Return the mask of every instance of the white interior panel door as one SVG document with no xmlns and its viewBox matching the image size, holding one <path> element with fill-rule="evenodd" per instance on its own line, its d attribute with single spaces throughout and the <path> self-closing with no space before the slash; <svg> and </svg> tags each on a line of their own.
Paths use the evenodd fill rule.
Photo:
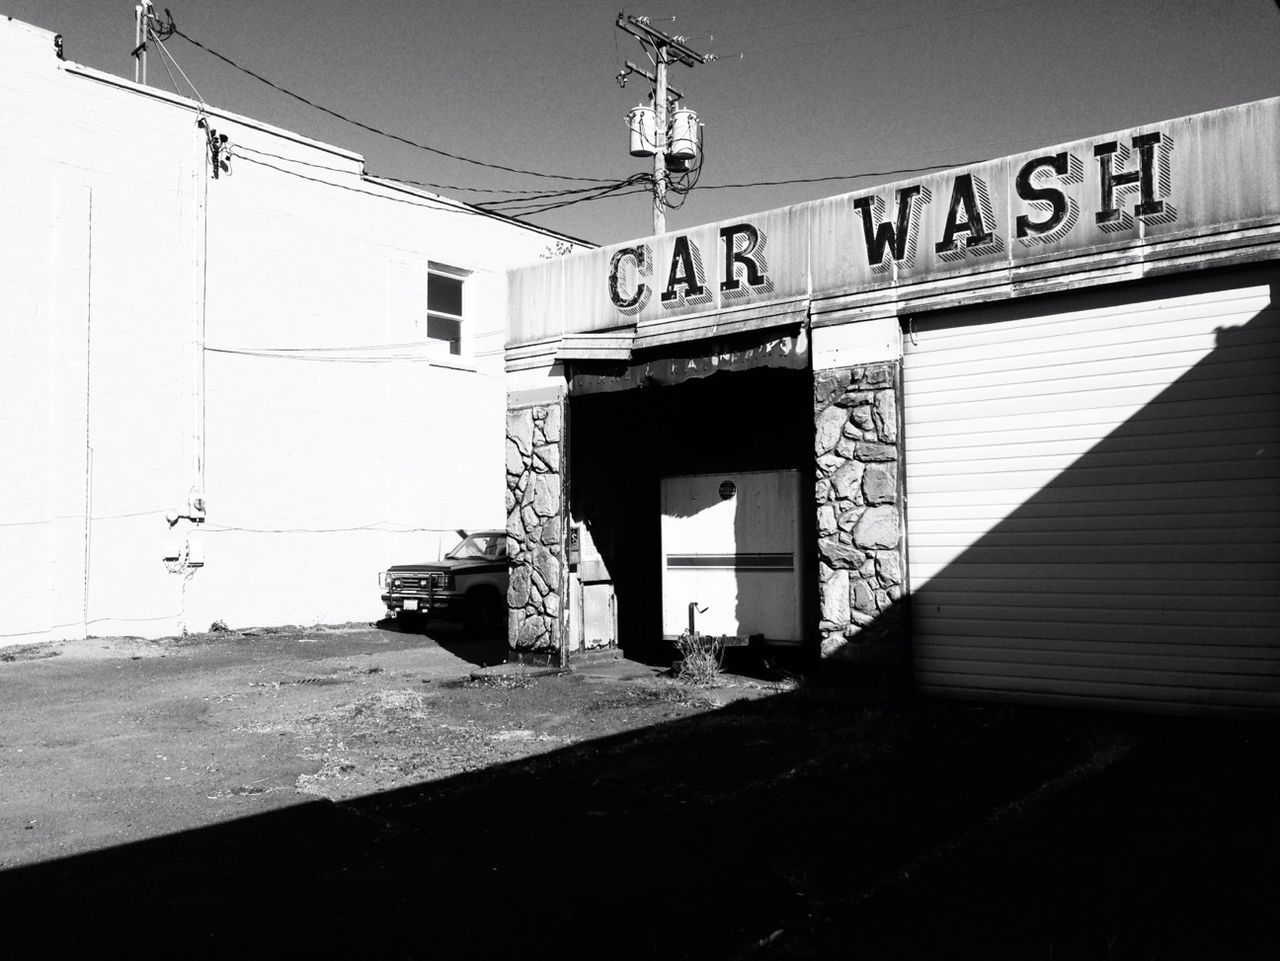
<svg viewBox="0 0 1280 961">
<path fill-rule="evenodd" d="M 799 547 L 799 473 L 795 471 L 759 471 L 666 477 L 661 481 L 663 581 L 663 635 L 675 636 L 687 629 L 689 603 L 697 603 L 696 629 L 703 634 L 749 637 L 757 635 L 769 641 L 799 643 L 803 636 Z"/>
</svg>

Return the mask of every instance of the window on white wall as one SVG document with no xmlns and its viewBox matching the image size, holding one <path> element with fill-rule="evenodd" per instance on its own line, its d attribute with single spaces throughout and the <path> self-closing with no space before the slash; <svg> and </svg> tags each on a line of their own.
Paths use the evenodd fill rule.
<svg viewBox="0 0 1280 961">
<path fill-rule="evenodd" d="M 429 341 L 442 347 L 450 355 L 459 356 L 463 355 L 464 282 L 471 272 L 432 262 L 428 265 L 427 319 L 426 335 Z"/>
</svg>

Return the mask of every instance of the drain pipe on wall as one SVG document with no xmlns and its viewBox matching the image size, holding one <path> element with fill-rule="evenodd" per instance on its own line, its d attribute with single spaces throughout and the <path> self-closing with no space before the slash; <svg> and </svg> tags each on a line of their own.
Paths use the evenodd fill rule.
<svg viewBox="0 0 1280 961">
<path fill-rule="evenodd" d="M 87 636 L 89 629 L 89 605 L 91 568 L 93 448 L 91 412 L 92 408 L 92 370 L 93 348 L 92 340 L 93 288 L 93 193 L 91 187 L 88 191 L 88 218 L 86 298 L 85 309 L 85 424 L 84 429 L 85 451 L 84 459 L 85 471 L 83 550 L 82 616 L 83 626 L 82 632 Z"/>
<path fill-rule="evenodd" d="M 189 513 L 199 516 L 199 522 L 203 522 L 205 511 L 206 394 L 206 339 L 208 272 L 209 204 L 209 174 L 205 169 L 205 162 L 215 163 L 213 175 L 217 173 L 217 159 L 206 152 L 211 139 L 206 140 L 207 121 L 202 118 L 198 122 L 201 162 L 197 167 L 197 232 L 196 261 L 194 265 L 195 313 L 195 386 L 193 402 L 193 462 L 194 480 L 188 503 Z M 212 130 L 207 130 L 210 139 L 214 136 Z"/>
<path fill-rule="evenodd" d="M 558 614 L 559 625 L 558 654 L 559 667 L 565 668 L 569 667 L 570 651 L 570 606 L 568 602 L 570 583 L 568 557 L 569 532 L 572 525 L 572 511 L 570 505 L 570 461 L 572 434 L 567 385 L 566 391 L 559 401 L 561 413 L 560 468 L 560 528 L 558 541 L 560 581 L 559 590 L 560 602 Z"/>
<path fill-rule="evenodd" d="M 209 133 L 206 119 L 201 115 L 195 123 L 195 161 L 192 170 L 193 203 L 191 297 L 192 325 L 189 343 L 190 357 L 183 379 L 190 387 L 185 391 L 186 427 L 183 432 L 184 468 L 191 480 L 182 505 L 166 513 L 165 520 L 171 532 L 182 522 L 188 523 L 175 534 L 173 543 L 162 559 L 167 569 L 183 578 L 180 597 L 179 632 L 187 633 L 187 582 L 204 562 L 200 527 L 206 519 L 205 486 L 205 349 L 207 286 L 209 163 Z"/>
</svg>

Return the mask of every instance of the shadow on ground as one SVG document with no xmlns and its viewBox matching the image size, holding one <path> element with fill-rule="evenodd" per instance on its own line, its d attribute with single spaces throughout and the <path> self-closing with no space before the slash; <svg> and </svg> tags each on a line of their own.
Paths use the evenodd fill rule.
<svg viewBox="0 0 1280 961">
<path fill-rule="evenodd" d="M 233 822 L 0 874 L 7 956 L 186 957 L 333 956 L 730 958 L 743 956 L 1035 958 L 1273 956 L 1273 908 L 1278 895 L 1274 727 L 1156 721 L 1030 709 L 919 702 L 888 710 L 856 703 L 846 693 L 804 688 L 649 729 L 580 744 L 523 761 L 341 804 L 313 802 Z"/>
<path fill-rule="evenodd" d="M 394 618 L 386 617 L 374 623 L 373 627 L 384 631 L 428 638 L 450 653 L 459 658 L 480 667 L 504 663 L 508 656 L 508 645 L 504 627 L 501 632 L 479 633 L 465 631 L 460 623 L 437 618 L 407 617 L 402 615 Z"/>
</svg>

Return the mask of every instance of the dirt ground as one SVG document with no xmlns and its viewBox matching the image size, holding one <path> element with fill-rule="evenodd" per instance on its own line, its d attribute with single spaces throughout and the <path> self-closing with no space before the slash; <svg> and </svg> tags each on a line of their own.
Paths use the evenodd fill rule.
<svg viewBox="0 0 1280 961">
<path fill-rule="evenodd" d="M 556 676 L 470 674 L 503 658 L 502 646 L 439 630 L 423 636 L 354 626 L 167 640 L 96 640 L 0 652 L 0 891 L 7 956 L 359 957 L 914 958 L 1180 958 L 1277 956 L 1280 847 L 1275 724 L 1198 722 L 915 700 L 870 704 L 843 686 L 740 678 L 705 692 L 617 663 Z"/>
<path fill-rule="evenodd" d="M 0 711 L 7 719 L 0 732 L 0 869 L 257 813 L 316 797 L 339 801 L 474 770 L 703 711 L 734 697 L 760 696 L 767 686 L 746 680 L 705 693 L 642 672 L 643 682 L 619 683 L 611 677 L 577 674 L 534 688 L 536 671 L 472 679 L 473 671 L 505 660 L 505 644 L 499 640 L 474 640 L 447 623 L 424 633 L 358 625 L 216 633 L 158 640 L 110 638 L 0 649 Z"/>
</svg>

